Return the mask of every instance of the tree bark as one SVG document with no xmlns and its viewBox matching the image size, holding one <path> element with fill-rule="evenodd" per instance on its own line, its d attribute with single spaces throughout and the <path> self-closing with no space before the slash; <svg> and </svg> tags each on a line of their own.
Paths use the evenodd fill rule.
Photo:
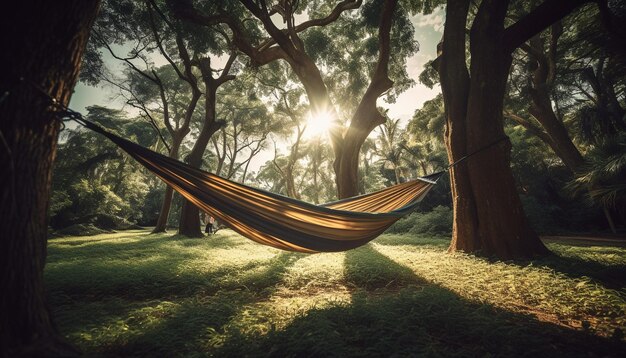
<svg viewBox="0 0 626 358">
<path fill-rule="evenodd" d="M 584 162 L 583 156 L 578 150 L 571 139 L 563 123 L 557 117 L 550 104 L 550 99 L 548 95 L 543 93 L 542 89 L 532 96 L 538 98 L 533 103 L 529 109 L 529 111 L 532 115 L 541 125 L 551 140 L 546 142 L 571 172 L 575 172 Z"/>
<path fill-rule="evenodd" d="M 93 21 L 97 13 L 99 2 L 82 0 L 59 3 L 42 1 L 5 2 L 0 8 L 0 23 L 2 55 L 0 82 L 4 96 L 0 103 L 0 162 L 4 167 L 0 172 L 0 270 L 0 356 L 50 356 L 73 355 L 77 352 L 67 344 L 57 330 L 45 301 L 43 273 L 46 258 L 47 214 L 52 169 L 60 125 L 59 119 L 48 99 L 35 86 L 39 87 L 63 105 L 68 104 L 78 76 L 81 59 Z"/>
<path fill-rule="evenodd" d="M 450 164 L 455 162 L 467 154 L 467 125 L 466 121 L 467 101 L 469 90 L 469 75 L 465 62 L 465 27 L 469 5 L 469 0 L 453 5 L 448 5 L 446 11 L 446 22 L 443 35 L 442 54 L 436 63 L 440 75 L 446 115 L 445 141 Z M 474 252 L 480 250 L 478 235 L 478 222 L 474 198 L 469 177 L 467 162 L 461 162 L 460 164 L 450 168 L 450 180 L 453 208 L 453 230 L 450 251 L 459 251 Z"/>
<path fill-rule="evenodd" d="M 470 35 L 471 62 L 469 75 L 465 63 L 465 27 L 469 5 L 468 0 L 448 5 L 441 56 L 436 64 L 439 70 L 446 111 L 446 143 L 450 162 L 455 162 L 468 153 L 479 152 L 467 160 L 451 168 L 450 177 L 454 209 L 453 234 L 450 251 L 479 252 L 484 255 L 507 259 L 522 257 L 530 257 L 548 252 L 530 226 L 523 211 L 510 167 L 510 144 L 495 146 L 479 151 L 486 146 L 504 137 L 502 111 L 504 94 L 512 56 L 503 43 L 504 20 L 508 1 L 483 1 L 474 20 Z"/>
</svg>

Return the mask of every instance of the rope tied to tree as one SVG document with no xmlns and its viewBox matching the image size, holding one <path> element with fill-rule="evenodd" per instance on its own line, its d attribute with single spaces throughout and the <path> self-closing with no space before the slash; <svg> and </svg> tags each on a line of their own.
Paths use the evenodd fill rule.
<svg viewBox="0 0 626 358">
<path fill-rule="evenodd" d="M 503 136 L 496 140 L 486 145 L 481 147 L 474 151 L 460 158 L 454 162 L 449 165 L 448 166 L 444 171 L 449 171 L 449 169 L 466 160 L 472 156 L 473 156 L 488 149 L 505 140 L 509 140 L 509 136 L 504 135 Z"/>
</svg>

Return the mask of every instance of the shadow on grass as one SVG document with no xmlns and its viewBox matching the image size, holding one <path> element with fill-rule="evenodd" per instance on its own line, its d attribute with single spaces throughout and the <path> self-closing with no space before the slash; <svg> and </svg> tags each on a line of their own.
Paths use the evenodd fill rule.
<svg viewBox="0 0 626 358">
<path fill-rule="evenodd" d="M 267 357 L 334 356 L 338 357 L 391 356 L 456 356 L 460 357 L 483 356 L 557 356 L 580 357 L 600 356 L 619 357 L 626 353 L 624 343 L 601 338 L 582 332 L 573 331 L 551 324 L 536 321 L 533 317 L 513 313 L 487 305 L 481 305 L 468 302 L 447 289 L 434 285 L 408 288 L 392 293 L 373 295 L 361 290 L 353 294 L 351 302 L 322 309 L 312 309 L 283 328 L 271 330 L 267 335 L 250 335 L 234 332 L 213 354 L 217 356 L 263 356 Z"/>
<path fill-rule="evenodd" d="M 346 286 L 353 289 L 370 291 L 381 290 L 396 290 L 400 287 L 404 287 L 414 285 L 421 285 L 426 282 L 419 277 L 409 268 L 401 265 L 376 251 L 371 244 L 369 244 L 360 248 L 352 250 L 346 252 L 344 263 L 344 275 L 346 282 Z"/>
<path fill-rule="evenodd" d="M 81 309 L 87 315 L 91 304 L 98 304 L 104 313 L 96 318 L 87 317 L 71 325 L 70 337 L 81 342 L 89 355 L 124 356 L 398 356 L 625 356 L 625 344 L 537 321 L 532 317 L 470 302 L 442 287 L 428 283 L 413 271 L 381 254 L 370 245 L 346 252 L 344 262 L 345 283 L 353 292 L 349 303 L 336 303 L 329 307 L 310 310 L 283 327 L 271 329 L 267 334 L 256 333 L 264 330 L 245 330 L 230 323 L 236 315 L 245 315 L 249 305 L 270 297 L 282 281 L 284 275 L 304 254 L 281 253 L 268 258 L 206 272 L 181 271 L 176 269 L 194 255 L 166 255 L 139 265 L 138 272 L 132 273 L 121 263 L 111 270 L 110 263 L 103 263 L 81 277 L 77 292 L 67 291 L 74 281 L 63 273 L 80 272 L 80 264 L 70 262 L 67 272 L 59 271 L 54 274 L 62 277 L 61 286 L 53 286 L 56 293 L 66 297 L 74 313 Z M 109 308 L 107 302 L 85 302 L 85 297 L 94 287 L 98 295 L 105 295 L 115 299 L 116 317 L 108 317 L 110 321 L 127 330 L 91 346 L 83 338 L 81 325 L 90 325 L 100 331 L 108 331 L 110 322 L 102 323 Z M 103 270 L 101 279 L 114 273 L 116 278 L 111 282 L 98 285 L 92 275 Z M 68 332 L 69 323 L 60 321 L 63 332 Z M 217 345 L 212 340 L 216 332 L 222 337 Z M 67 311 L 62 319 L 70 319 L 71 313 Z M 180 238 L 184 247 L 189 242 Z"/>
<path fill-rule="evenodd" d="M 537 266 L 542 266 L 547 267 L 572 278 L 578 278 L 587 277 L 594 280 L 608 288 L 620 290 L 626 288 L 626 265 L 617 263 L 613 264 L 590 259 L 588 260 L 584 259 L 584 255 L 571 256 L 563 253 L 562 249 L 552 244 L 551 248 L 553 255 L 530 261 L 514 261 L 513 263 L 523 266 L 530 264 Z M 604 247 L 599 250 L 601 255 L 606 255 L 608 251 L 613 251 L 614 247 Z M 584 247 L 582 252 L 592 253 L 591 248 Z M 623 249 L 619 254 L 624 255 Z"/>
<path fill-rule="evenodd" d="M 240 313 L 243 306 L 253 303 L 270 296 L 281 281 L 283 276 L 288 270 L 302 255 L 291 253 L 280 253 L 273 258 L 262 269 L 242 270 L 242 272 L 251 271 L 242 275 L 240 289 L 220 290 L 211 295 L 195 295 L 183 300 L 179 307 L 170 315 L 159 320 L 157 324 L 147 328 L 143 328 L 122 345 L 106 349 L 102 352 L 106 355 L 159 356 L 186 356 L 197 353 L 208 345 L 213 333 L 218 331 L 236 315 Z"/>
<path fill-rule="evenodd" d="M 150 284 L 143 282 L 133 290 L 129 283 L 124 291 L 118 287 L 117 291 L 108 293 L 113 297 L 90 302 L 83 295 L 69 294 L 64 296 L 71 301 L 73 313 L 80 312 L 82 317 L 77 320 L 68 312 L 61 312 L 59 319 L 62 330 L 72 338 L 90 355 L 119 356 L 185 356 L 194 352 L 206 345 L 212 334 L 218 330 L 240 311 L 243 306 L 266 298 L 271 295 L 287 271 L 302 255 L 284 252 L 276 255 L 268 260 L 251 263 L 243 268 L 238 268 L 236 280 L 229 284 L 221 284 L 221 271 L 216 271 L 205 277 L 206 281 L 194 282 L 198 277 L 176 276 L 176 282 L 161 282 L 157 276 Z M 83 340 L 86 328 L 115 338 L 108 338 L 108 344 L 99 343 L 97 347 L 91 345 Z M 102 311 L 91 315 L 86 314 L 95 308 Z M 57 301 L 56 306 L 63 305 Z"/>
<path fill-rule="evenodd" d="M 221 290 L 245 289 L 259 293 L 276 283 L 284 273 L 301 255 L 296 253 L 281 253 L 264 260 L 254 260 L 241 265 L 235 265 L 216 268 L 206 271 L 179 268 L 184 265 L 189 265 L 189 260 L 198 259 L 192 253 L 182 254 L 169 254 L 161 256 L 148 256 L 148 261 L 142 262 L 138 258 L 129 263 L 126 259 L 106 260 L 93 260 L 86 263 L 80 261 L 57 267 L 50 267 L 46 273 L 46 280 L 54 302 L 60 303 L 69 297 L 86 301 L 96 301 L 109 297 L 116 297 L 134 301 L 157 299 L 170 299 L 193 296 L 198 294 L 212 295 Z"/>
<path fill-rule="evenodd" d="M 89 240 L 84 240 L 79 244 L 75 241 L 67 241 L 55 240 L 50 243 L 50 253 L 48 261 L 54 261 L 55 257 L 60 257 L 64 258 L 70 256 L 75 260 L 84 259 L 98 259 L 105 255 L 109 256 L 118 253 L 146 251 L 153 251 L 170 242 L 178 239 L 185 238 L 184 236 L 163 234 L 147 234 L 145 235 L 137 235 L 122 237 L 105 238 Z"/>
</svg>

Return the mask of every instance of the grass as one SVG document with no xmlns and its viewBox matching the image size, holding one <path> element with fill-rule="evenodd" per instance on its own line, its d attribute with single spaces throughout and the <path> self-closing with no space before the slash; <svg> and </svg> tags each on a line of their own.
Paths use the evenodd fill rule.
<svg viewBox="0 0 626 358">
<path fill-rule="evenodd" d="M 418 238 L 407 235 L 384 235 L 369 245 L 344 253 L 307 255 L 280 251 L 253 243 L 227 229 L 209 238 L 192 239 L 143 231 L 130 231 L 86 237 L 66 237 L 49 240 L 48 262 L 45 273 L 49 297 L 58 324 L 69 340 L 90 356 L 463 356 L 623 356 L 626 352 L 623 335 L 626 324 L 626 249 L 608 246 L 577 246 L 561 243 L 548 244 L 556 256 L 529 262 L 498 262 L 461 254 L 446 254 L 447 240 L 440 238 Z"/>
</svg>

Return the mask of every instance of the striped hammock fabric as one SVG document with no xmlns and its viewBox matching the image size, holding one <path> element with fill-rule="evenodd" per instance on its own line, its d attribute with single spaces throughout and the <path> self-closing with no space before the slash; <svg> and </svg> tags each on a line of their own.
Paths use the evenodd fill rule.
<svg viewBox="0 0 626 358">
<path fill-rule="evenodd" d="M 107 137 L 141 164 L 154 173 L 184 197 L 198 207 L 243 236 L 256 242 L 284 250 L 311 253 L 344 251 L 364 245 L 381 234 L 396 221 L 413 210 L 435 184 L 442 173 L 438 173 L 394 186 L 375 192 L 318 206 L 228 180 L 160 154 L 115 135 L 92 123 L 85 121 L 87 127 Z"/>
</svg>

